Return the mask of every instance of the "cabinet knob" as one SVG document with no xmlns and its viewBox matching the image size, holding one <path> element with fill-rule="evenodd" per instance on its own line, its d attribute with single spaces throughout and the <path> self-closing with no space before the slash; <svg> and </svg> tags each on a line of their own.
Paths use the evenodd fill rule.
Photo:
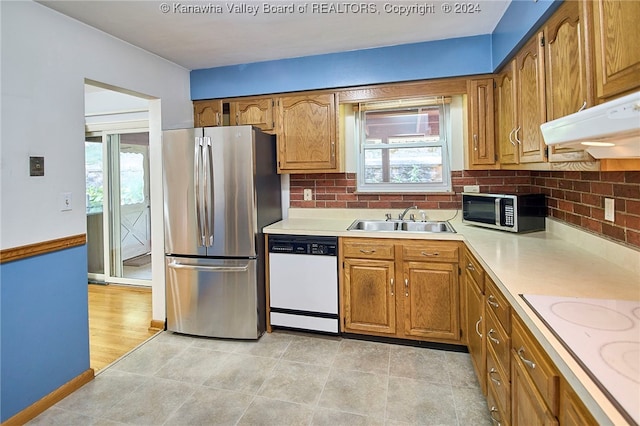
<svg viewBox="0 0 640 426">
<path fill-rule="evenodd" d="M 475 326 L 475 330 L 478 336 L 481 338 L 483 337 L 482 333 L 480 333 L 479 328 L 479 326 L 482 321 L 482 317 L 481 315 L 479 319 L 476 323 Z"/>
<path fill-rule="evenodd" d="M 492 328 L 491 328 L 488 333 L 488 338 L 497 345 L 500 344 L 500 341 L 491 335 L 496 332 L 496 330 Z"/>
<path fill-rule="evenodd" d="M 405 297 L 408 297 L 409 295 L 409 280 L 407 279 L 404 280 L 405 286 Z"/>
<path fill-rule="evenodd" d="M 487 299 L 487 303 L 491 306 L 495 308 L 499 308 L 499 304 L 497 303 L 494 295 L 489 295 Z"/>
</svg>

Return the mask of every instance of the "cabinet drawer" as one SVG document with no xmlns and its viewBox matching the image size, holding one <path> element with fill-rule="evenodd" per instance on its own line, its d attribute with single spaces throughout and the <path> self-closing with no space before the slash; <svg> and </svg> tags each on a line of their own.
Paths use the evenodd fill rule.
<svg viewBox="0 0 640 426">
<path fill-rule="evenodd" d="M 477 285 L 480 291 L 484 293 L 484 269 L 480 265 L 473 255 L 465 248 L 463 261 L 465 270 L 467 275 L 471 276 Z"/>
<path fill-rule="evenodd" d="M 507 333 L 499 323 L 492 312 L 487 311 L 486 314 L 487 320 L 486 331 L 487 353 L 492 351 L 494 356 L 495 362 L 498 363 L 504 372 L 510 371 L 510 340 Z M 508 375 L 506 380 L 509 380 Z"/>
<path fill-rule="evenodd" d="M 488 386 L 487 399 L 487 405 L 489 409 L 489 413 L 492 421 L 492 425 L 497 426 L 509 426 L 509 421 L 510 415 L 504 411 L 504 410 L 497 401 L 499 401 L 495 394 L 494 389 L 490 386 Z"/>
<path fill-rule="evenodd" d="M 510 414 L 510 373 L 508 373 L 501 367 L 492 350 L 489 350 L 487 354 L 487 386 L 492 387 L 496 398 L 503 410 L 504 414 L 506 414 L 506 418 L 509 418 Z"/>
<path fill-rule="evenodd" d="M 458 262 L 458 244 L 454 242 L 451 243 L 443 242 L 420 241 L 422 242 L 408 242 L 403 244 L 403 260 L 417 260 L 422 261 L 426 260 L 431 261 L 454 262 Z"/>
<path fill-rule="evenodd" d="M 512 342 L 512 349 L 515 362 L 521 363 L 521 368 L 526 372 L 533 382 L 552 414 L 557 416 L 559 403 L 559 374 L 555 369 L 551 361 L 545 354 L 519 320 L 514 319 L 513 323 Z"/>
<path fill-rule="evenodd" d="M 379 239 L 343 239 L 343 244 L 342 248 L 344 257 L 352 258 L 373 259 L 394 259 L 394 245 L 392 241 Z"/>
<path fill-rule="evenodd" d="M 493 313 L 504 329 L 509 334 L 511 329 L 510 318 L 510 305 L 496 286 L 496 284 L 486 275 L 485 282 L 485 289 L 487 310 Z"/>
</svg>

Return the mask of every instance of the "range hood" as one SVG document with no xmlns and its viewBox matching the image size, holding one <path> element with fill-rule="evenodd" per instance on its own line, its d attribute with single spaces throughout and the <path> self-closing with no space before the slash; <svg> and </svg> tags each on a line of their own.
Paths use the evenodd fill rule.
<svg viewBox="0 0 640 426">
<path fill-rule="evenodd" d="M 585 150 L 596 159 L 609 158 L 640 158 L 640 91 L 635 93 L 610 101 L 558 119 L 540 125 L 545 144 L 549 146 L 579 148 Z"/>
</svg>

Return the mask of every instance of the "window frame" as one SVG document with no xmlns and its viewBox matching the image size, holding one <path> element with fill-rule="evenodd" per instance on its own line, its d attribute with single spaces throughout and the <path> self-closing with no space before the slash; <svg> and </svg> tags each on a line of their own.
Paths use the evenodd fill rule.
<svg viewBox="0 0 640 426">
<path fill-rule="evenodd" d="M 451 121 L 449 104 L 442 101 L 437 103 L 432 100 L 426 100 L 422 103 L 413 103 L 409 106 L 396 105 L 388 107 L 382 106 L 378 107 L 365 105 L 365 108 L 359 107 L 355 115 L 356 123 L 355 129 L 357 153 L 356 193 L 448 193 L 452 192 L 451 173 Z M 442 182 L 432 183 L 396 183 L 392 182 L 372 183 L 365 182 L 365 152 L 367 148 L 376 149 L 406 148 L 409 147 L 421 148 L 426 147 L 442 147 Z M 440 139 L 434 142 L 379 144 L 366 144 L 366 138 L 364 129 L 366 124 L 365 116 L 366 112 L 385 112 L 415 110 L 417 111 L 421 108 L 433 108 L 435 105 L 440 109 L 439 132 Z"/>
</svg>

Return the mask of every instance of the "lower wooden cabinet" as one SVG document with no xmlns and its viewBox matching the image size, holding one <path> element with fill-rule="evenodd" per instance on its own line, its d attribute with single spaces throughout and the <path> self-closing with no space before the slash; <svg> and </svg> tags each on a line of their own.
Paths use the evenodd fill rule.
<svg viewBox="0 0 640 426">
<path fill-rule="evenodd" d="M 344 327 L 345 331 L 361 333 L 371 333 L 391 335 L 396 335 L 396 300 L 394 284 L 395 269 L 394 261 L 386 260 L 358 259 L 346 258 L 344 262 L 343 272 L 344 282 L 343 292 L 344 296 Z"/>
<path fill-rule="evenodd" d="M 365 334 L 421 340 L 455 343 L 460 342 L 459 271 L 458 256 L 459 242 L 442 242 L 357 238 L 343 238 L 342 243 L 342 292 L 343 332 Z"/>
<path fill-rule="evenodd" d="M 476 281 L 469 270 L 469 263 L 465 255 L 465 289 L 466 321 L 466 339 L 472 363 L 476 372 L 483 394 L 487 395 L 486 362 L 486 342 L 485 338 L 486 330 L 486 323 L 484 297 Z M 472 263 L 472 268 L 475 268 Z"/>
<path fill-rule="evenodd" d="M 560 400 L 559 423 L 563 426 L 596 426 L 598 423 L 580 400 L 566 380 L 561 380 L 560 387 Z"/>
<path fill-rule="evenodd" d="M 545 403 L 528 373 L 525 366 L 515 353 L 515 350 L 512 361 L 511 408 L 511 424 L 514 426 L 523 425 L 521 426 L 540 425 L 549 426 L 558 425 L 558 421 L 547 407 Z"/>
</svg>

